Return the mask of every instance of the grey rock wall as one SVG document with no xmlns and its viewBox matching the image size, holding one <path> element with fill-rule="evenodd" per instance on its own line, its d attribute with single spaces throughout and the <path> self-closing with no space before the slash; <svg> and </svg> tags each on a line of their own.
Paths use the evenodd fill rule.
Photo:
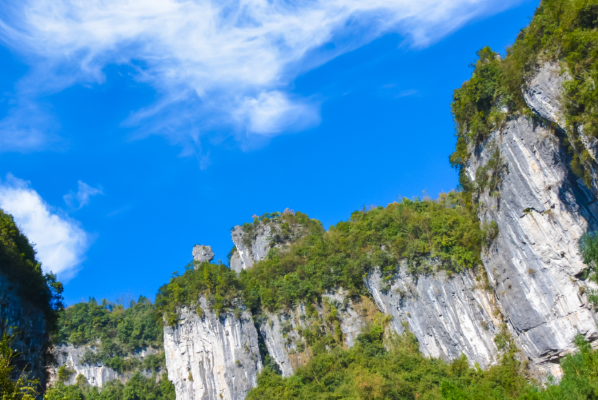
<svg viewBox="0 0 598 400">
<path fill-rule="evenodd" d="M 41 386 L 45 387 L 46 380 L 44 356 L 46 350 L 48 339 L 48 334 L 46 326 L 46 321 L 44 313 L 36 307 L 30 304 L 26 299 L 22 299 L 18 292 L 18 287 L 5 277 L 0 274 L 0 321 L 8 334 L 16 334 L 15 339 L 12 346 L 20 355 L 16 361 L 17 367 L 21 370 L 26 369 L 32 373 L 34 377 L 40 379 Z"/>
<path fill-rule="evenodd" d="M 585 231 L 598 229 L 598 207 L 595 196 L 570 172 L 568 158 L 554 130 L 542 120 L 521 116 L 507 122 L 506 127 L 493 133 L 483 146 L 475 151 L 466 170 L 471 179 L 475 180 L 475 171 L 486 163 L 497 148 L 507 169 L 503 176 L 499 195 L 483 194 L 480 199 L 483 203 L 479 215 L 482 221 L 496 221 L 500 230 L 499 236 L 483 259 L 490 280 L 494 288 L 499 306 L 507 320 L 520 348 L 540 369 L 558 376 L 560 372 L 557 359 L 574 350 L 573 339 L 579 332 L 592 341 L 598 338 L 595 319 L 582 288 L 586 284 L 578 278 L 587 267 L 583 264 L 578 251 L 578 240 Z M 560 102 L 562 79 L 554 65 L 545 64 L 531 82 L 525 96 L 530 108 L 540 116 L 558 124 L 562 122 Z"/>
<path fill-rule="evenodd" d="M 183 308 L 180 312 L 180 319 L 176 327 L 165 327 L 164 336 L 167 370 L 169 379 L 175 386 L 177 400 L 221 400 L 242 400 L 252 387 L 256 386 L 258 372 L 263 368 L 258 345 L 258 336 L 250 313 L 244 310 L 238 318 L 232 313 L 226 313 L 217 317 L 211 310 L 204 297 L 199 300 L 204 314 L 201 318 L 196 312 Z"/>
<path fill-rule="evenodd" d="M 265 224 L 261 222 L 255 230 L 254 235 L 251 242 L 251 246 L 247 247 L 243 240 L 247 234 L 241 226 L 235 226 L 231 233 L 232 238 L 236 251 L 231 258 L 230 264 L 231 269 L 239 273 L 241 270 L 251 268 L 255 263 L 260 261 L 266 257 L 270 249 L 270 237 L 274 223 Z"/>
<path fill-rule="evenodd" d="M 269 354 L 278 365 L 284 377 L 291 376 L 298 367 L 305 364 L 312 357 L 308 344 L 301 334 L 302 329 L 311 328 L 315 325 L 326 330 L 326 332 L 333 335 L 337 334 L 334 322 L 327 318 L 334 307 L 336 311 L 342 339 L 345 348 L 349 348 L 353 346 L 357 337 L 361 332 L 367 321 L 372 319 L 371 308 L 367 306 L 368 299 L 357 302 L 347 297 L 344 291 L 340 289 L 323 295 L 323 303 L 314 305 L 315 315 L 308 315 L 304 304 L 299 305 L 293 310 L 286 310 L 275 313 L 265 312 L 261 319 L 259 328 Z"/>
<path fill-rule="evenodd" d="M 406 272 L 406 266 L 402 264 L 389 287 L 383 281 L 379 269 L 368 275 L 366 283 L 381 311 L 392 316 L 391 326 L 399 334 L 403 333 L 405 322 L 410 331 L 417 337 L 420 351 L 427 357 L 441 358 L 448 361 L 458 358 L 464 353 L 472 366 L 477 363 L 483 368 L 487 367 L 497 360 L 498 351 L 493 340 L 498 331 L 501 321 L 497 315 L 493 295 L 484 289 L 484 281 L 481 276 L 469 271 L 449 276 L 443 270 L 434 275 L 420 276 L 416 278 Z"/>
<path fill-rule="evenodd" d="M 84 364 L 80 361 L 88 350 L 94 352 L 98 350 L 95 346 L 75 346 L 68 344 L 63 344 L 53 348 L 53 352 L 56 360 L 56 365 L 49 367 L 50 377 L 50 384 L 56 381 L 58 369 L 63 365 L 70 370 L 74 372 L 68 380 L 64 382 L 67 385 L 74 385 L 78 375 L 83 375 L 91 386 L 102 387 L 106 382 L 117 379 L 124 383 L 134 374 L 134 372 L 120 373 L 100 363 L 94 364 Z M 158 354 L 162 349 L 146 348 L 140 350 L 131 356 L 142 360 L 150 354 Z M 148 371 L 142 370 L 141 373 L 146 377 L 152 376 L 152 371 Z M 157 371 L 160 376 L 162 371 Z"/>
</svg>

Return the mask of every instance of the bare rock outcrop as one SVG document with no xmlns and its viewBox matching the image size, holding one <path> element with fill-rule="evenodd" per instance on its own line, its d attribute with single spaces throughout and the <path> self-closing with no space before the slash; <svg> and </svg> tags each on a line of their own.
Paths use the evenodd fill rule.
<svg viewBox="0 0 598 400">
<path fill-rule="evenodd" d="M 180 311 L 180 319 L 175 327 L 165 326 L 164 331 L 164 339 L 168 377 L 175 387 L 177 400 L 197 400 L 201 399 L 212 400 L 243 400 L 250 389 L 256 386 L 258 372 L 263 368 L 258 343 L 258 335 L 250 313 L 246 310 L 237 315 L 229 312 L 216 316 L 202 296 L 199 302 L 203 316 L 194 311 L 184 308 Z"/>
<path fill-rule="evenodd" d="M 545 120 L 522 116 L 509 120 L 503 129 L 493 132 L 483 145 L 473 153 L 466 170 L 471 179 L 475 180 L 476 170 L 486 164 L 498 149 L 504 169 L 499 194 L 492 194 L 487 191 L 481 195 L 480 219 L 484 222 L 496 221 L 500 233 L 483 260 L 500 308 L 506 318 L 519 346 L 535 365 L 546 372 L 559 376 L 558 359 L 575 349 L 573 338 L 580 333 L 592 341 L 598 338 L 595 317 L 583 292 L 585 284 L 580 278 L 587 267 L 582 261 L 578 249 L 578 242 L 583 233 L 598 228 L 598 207 L 595 196 L 570 171 L 568 155 L 557 137 L 565 130 L 554 130 L 546 120 L 558 124 L 562 123 L 560 99 L 563 79 L 553 65 L 545 64 L 531 82 L 524 96 L 530 108 Z"/>
<path fill-rule="evenodd" d="M 84 354 L 89 351 L 95 352 L 99 350 L 96 346 L 91 345 L 77 346 L 70 344 L 63 344 L 53 348 L 53 353 L 57 363 L 49 368 L 50 374 L 50 384 L 57 380 L 58 373 L 58 369 L 63 366 L 72 372 L 69 378 L 63 382 L 67 385 L 74 385 L 78 376 L 81 375 L 85 377 L 88 384 L 92 386 L 102 387 L 107 382 L 113 380 L 118 380 L 125 383 L 135 372 L 119 372 L 99 362 L 93 363 L 84 363 Z M 157 349 L 149 347 L 138 351 L 129 357 L 138 358 L 141 362 L 147 355 L 155 355 L 160 353 L 161 349 Z M 139 371 L 146 377 L 152 376 L 152 371 L 146 370 Z M 159 374 L 163 373 L 160 369 Z"/>
<path fill-rule="evenodd" d="M 195 245 L 193 248 L 192 253 L 194 261 L 201 263 L 204 262 L 211 262 L 214 258 L 214 253 L 211 246 L 201 245 Z"/>
<path fill-rule="evenodd" d="M 372 321 L 374 315 L 378 310 L 368 297 L 357 300 L 348 298 L 344 290 L 341 289 L 324 294 L 322 303 L 311 305 L 311 311 L 304 304 L 300 304 L 293 310 L 285 310 L 274 313 L 264 312 L 259 323 L 259 328 L 269 354 L 278 365 L 284 377 L 291 376 L 299 366 L 304 365 L 311 359 L 312 354 L 310 350 L 309 343 L 304 336 L 304 330 L 321 330 L 342 341 L 344 347 L 349 348 L 353 346 L 357 337 L 367 323 Z"/>
<path fill-rule="evenodd" d="M 464 353 L 472 366 L 477 363 L 484 368 L 489 366 L 497 360 L 498 351 L 494 342 L 494 337 L 498 332 L 501 321 L 497 316 L 493 295 L 486 290 L 483 277 L 470 271 L 449 275 L 443 270 L 433 275 L 414 277 L 406 272 L 406 265 L 402 265 L 388 285 L 383 281 L 380 271 L 376 270 L 367 276 L 366 283 L 381 311 L 392 316 L 391 326 L 399 334 L 403 333 L 406 326 L 418 338 L 420 352 L 429 357 L 440 358 L 449 361 L 458 358 Z"/>
</svg>

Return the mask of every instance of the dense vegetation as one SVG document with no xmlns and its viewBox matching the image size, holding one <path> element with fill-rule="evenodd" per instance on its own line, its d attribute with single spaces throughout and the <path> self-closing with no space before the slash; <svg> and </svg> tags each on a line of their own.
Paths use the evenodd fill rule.
<svg viewBox="0 0 598 400">
<path fill-rule="evenodd" d="M 583 280 L 584 278 L 598 285 L 598 274 L 597 270 L 598 266 L 598 232 L 590 232 L 583 235 L 580 239 L 579 244 L 579 248 L 583 261 L 589 268 L 584 272 Z M 588 292 L 588 298 L 595 308 L 598 308 L 598 290 L 582 286 L 583 290 Z"/>
<path fill-rule="evenodd" d="M 538 8 L 530 25 L 522 30 L 514 44 L 507 51 L 506 57 L 502 59 L 488 47 L 479 51 L 472 78 L 454 93 L 452 108 L 457 127 L 457 147 L 450 159 L 453 166 L 462 169 L 473 147 L 484 141 L 492 130 L 500 128 L 510 115 L 531 114 L 526 106 L 521 93 L 521 89 L 540 63 L 548 61 L 562 61 L 571 78 L 564 85 L 565 118 L 567 135 L 562 138 L 572 158 L 571 164 L 573 171 L 590 186 L 589 168 L 596 163 L 580 141 L 578 128 L 583 125 L 583 133 L 598 138 L 598 88 L 595 84 L 598 74 L 598 0 L 543 0 Z M 461 184 L 467 193 L 475 195 L 486 187 L 476 181 L 474 185 L 461 170 L 460 178 Z M 500 164 L 483 172 L 487 174 L 486 183 L 496 182 L 500 172 Z"/>
<path fill-rule="evenodd" d="M 0 268 L 2 275 L 7 277 L 12 282 L 17 285 L 19 295 L 23 299 L 27 299 L 30 303 L 43 311 L 46 317 L 48 331 L 54 331 L 57 326 L 58 310 L 62 309 L 62 284 L 58 282 L 55 275 L 51 273 L 43 274 L 41 264 L 35 260 L 35 251 L 25 235 L 19 230 L 11 216 L 0 209 Z"/>
<path fill-rule="evenodd" d="M 457 191 L 439 195 L 437 200 L 404 199 L 386 206 L 354 212 L 348 221 L 341 222 L 325 231 L 319 222 L 300 213 L 281 215 L 279 223 L 303 226 L 304 236 L 286 249 L 273 248 L 267 258 L 250 269 L 242 271 L 238 279 L 234 273 L 222 264 L 197 263 L 189 265 L 183 276 L 175 275 L 168 284 L 160 288 L 156 301 L 158 311 L 167 315 L 168 324 L 176 324 L 176 306 L 198 307 L 197 302 L 200 295 L 205 295 L 216 312 L 238 309 L 238 299 L 242 296 L 243 303 L 255 311 L 263 308 L 271 310 L 292 306 L 300 301 L 307 303 L 317 301 L 324 291 L 340 286 L 354 296 L 367 293 L 362 279 L 375 267 L 380 267 L 388 280 L 392 280 L 399 260 L 405 260 L 411 274 L 428 273 L 440 268 L 454 273 L 481 264 L 480 255 L 483 246 L 497 234 L 496 226 L 480 227 L 475 211 L 465 205 L 462 194 Z M 198 313 L 203 313 L 199 306 Z"/>
<path fill-rule="evenodd" d="M 14 338 L 3 333 L 0 342 L 0 397 L 4 400 L 35 400 L 40 391 L 39 381 L 31 378 L 26 372 L 18 370 L 15 362 L 19 355 L 12 348 L 12 342 Z"/>
<path fill-rule="evenodd" d="M 549 385 L 544 389 L 537 387 L 527 379 L 525 366 L 518 359 L 514 345 L 505 329 L 494 339 L 503 353 L 500 362 L 486 370 L 469 367 L 467 360 L 464 356 L 449 363 L 436 359 L 425 358 L 419 351 L 415 337 L 410 333 L 385 339 L 383 324 L 379 321 L 359 336 L 354 347 L 347 350 L 337 347 L 316 352 L 308 364 L 298 369 L 292 377 L 283 378 L 266 367 L 258 379 L 258 386 L 250 391 L 247 400 L 270 399 L 372 399 L 398 400 L 415 399 L 419 400 L 436 399 L 464 400 L 485 399 L 505 400 L 510 399 L 535 400 L 552 399 L 594 399 L 598 390 L 598 353 L 580 336 L 576 341 L 579 352 L 564 358 L 561 363 L 565 375 L 559 385 Z"/>
<path fill-rule="evenodd" d="M 136 350 L 146 347 L 162 348 L 163 336 L 161 325 L 157 321 L 154 306 L 147 298 L 141 296 L 137 302 L 133 301 L 126 309 L 123 304 L 115 304 L 106 300 L 99 303 L 92 298 L 87 302 L 81 302 L 67 308 L 60 313 L 59 324 L 59 330 L 53 339 L 58 343 L 70 343 L 76 345 L 99 344 L 99 351 L 88 350 L 81 361 L 88 364 L 95 364 L 100 362 L 120 372 L 141 369 L 148 369 L 155 370 L 164 364 L 163 355 L 149 355 L 142 361 L 136 358 L 124 358 Z"/>
<path fill-rule="evenodd" d="M 173 385 L 167 379 L 166 373 L 162 374 L 161 378 L 158 382 L 155 374 L 148 378 L 146 378 L 137 371 L 124 385 L 118 380 L 113 380 L 108 382 L 100 389 L 94 386 L 90 386 L 82 375 L 77 376 L 77 384 L 66 386 L 63 382 L 59 382 L 48 390 L 43 398 L 46 400 L 175 400 L 175 390 Z"/>
</svg>

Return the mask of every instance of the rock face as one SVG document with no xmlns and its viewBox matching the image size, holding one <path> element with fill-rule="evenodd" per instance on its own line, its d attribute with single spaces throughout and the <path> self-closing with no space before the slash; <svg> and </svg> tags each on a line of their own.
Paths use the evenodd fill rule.
<svg viewBox="0 0 598 400">
<path fill-rule="evenodd" d="M 257 262 L 265 258 L 269 251 L 271 242 L 270 237 L 274 223 L 265 224 L 261 222 L 254 231 L 249 247 L 246 238 L 250 234 L 245 231 L 242 226 L 235 226 L 231 233 L 233 242 L 236 248 L 236 252 L 232 256 L 230 262 L 231 269 L 238 273 L 244 269 L 251 268 Z"/>
<path fill-rule="evenodd" d="M 384 290 L 380 289 L 383 284 L 381 273 L 377 270 L 367 276 L 366 283 L 381 311 L 393 317 L 391 325 L 397 333 L 404 333 L 404 323 L 418 339 L 420 351 L 426 356 L 448 360 L 458 358 L 463 354 L 467 357 L 471 365 L 477 363 L 484 368 L 490 365 L 496 360 L 497 350 L 494 339 L 501 321 L 494 315 L 497 314 L 493 295 L 483 288 L 484 282 L 480 274 L 476 275 L 470 271 L 449 276 L 442 270 L 434 276 L 428 275 L 416 278 L 406 273 L 406 266 L 402 264 L 389 287 L 384 284 Z"/>
<path fill-rule="evenodd" d="M 18 333 L 17 334 L 12 344 L 13 349 L 17 351 L 20 355 L 17 360 L 17 368 L 21 370 L 26 368 L 32 372 L 33 376 L 39 379 L 42 387 L 45 387 L 46 377 L 45 378 L 44 356 L 48 340 L 48 333 L 46 327 L 46 321 L 44 313 L 39 309 L 20 297 L 17 286 L 10 281 L 5 276 L 0 275 L 0 319 L 8 334 Z"/>
<path fill-rule="evenodd" d="M 305 364 L 312 357 L 305 338 L 301 334 L 304 329 L 324 329 L 328 333 L 342 341 L 344 346 L 348 348 L 353 346 L 357 337 L 367 322 L 372 320 L 374 314 L 377 310 L 368 298 L 364 298 L 357 302 L 345 296 L 342 289 L 323 295 L 324 300 L 322 304 L 313 305 L 313 312 L 308 312 L 304 304 L 300 304 L 295 310 L 273 313 L 266 312 L 259 325 L 260 332 L 265 343 L 269 354 L 278 365 L 284 377 L 291 376 L 298 367 Z"/>
<path fill-rule="evenodd" d="M 106 382 L 117 379 L 124 383 L 134 374 L 133 372 L 125 373 L 120 373 L 100 363 L 96 364 L 83 364 L 81 361 L 86 351 L 94 351 L 97 349 L 93 346 L 74 346 L 70 345 L 64 345 L 56 346 L 53 350 L 56 361 L 56 365 L 50 368 L 50 383 L 54 382 L 57 378 L 57 370 L 63 365 L 70 370 L 74 372 L 67 381 L 63 382 L 67 385 L 75 384 L 76 379 L 78 375 L 83 375 L 91 386 L 102 387 Z M 145 348 L 133 355 L 136 358 L 142 359 L 151 354 L 158 354 L 160 351 L 154 348 Z M 146 377 L 150 377 L 153 371 L 146 371 L 142 370 L 141 373 Z M 158 371 L 160 375 L 163 371 Z"/>
<path fill-rule="evenodd" d="M 197 400 L 201 399 L 212 400 L 228 399 L 242 400 L 252 387 L 256 386 L 258 373 L 262 368 L 262 362 L 259 351 L 257 332 L 249 312 L 245 311 L 238 316 L 228 312 L 217 317 L 211 310 L 203 296 L 199 301 L 204 315 L 200 317 L 196 312 L 183 308 L 180 313 L 180 320 L 176 327 L 165 327 L 164 336 L 167 370 L 169 379 L 175 386 L 177 400 Z"/>
<path fill-rule="evenodd" d="M 195 245 L 193 248 L 192 253 L 194 261 L 201 262 L 199 263 L 206 262 L 211 262 L 214 258 L 214 253 L 212 250 L 211 246 L 199 245 Z"/>
<path fill-rule="evenodd" d="M 558 375 L 560 367 L 554 363 L 565 354 L 574 350 L 573 338 L 580 332 L 590 341 L 598 338 L 595 319 L 581 288 L 584 284 L 579 278 L 587 266 L 583 264 L 578 251 L 578 240 L 585 231 L 598 229 L 598 207 L 595 196 L 570 171 L 568 158 L 553 129 L 545 122 L 521 116 L 508 122 L 502 130 L 493 132 L 484 145 L 474 153 L 467 168 L 470 178 L 475 180 L 475 171 L 488 161 L 498 149 L 504 167 L 499 196 L 485 192 L 480 199 L 483 204 L 479 215 L 482 222 L 496 221 L 500 230 L 498 237 L 483 259 L 490 280 L 494 288 L 498 303 L 520 347 L 535 364 L 546 371 Z M 558 124 L 563 122 L 560 116 L 560 89 L 564 78 L 559 76 L 553 65 L 545 64 L 531 82 L 524 97 L 532 109 L 540 116 Z"/>
</svg>

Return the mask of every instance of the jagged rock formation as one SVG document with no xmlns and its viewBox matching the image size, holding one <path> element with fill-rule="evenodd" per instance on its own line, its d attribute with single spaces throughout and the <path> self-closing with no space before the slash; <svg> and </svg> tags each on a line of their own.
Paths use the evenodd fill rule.
<svg viewBox="0 0 598 400">
<path fill-rule="evenodd" d="M 57 364 L 49 368 L 50 376 L 50 384 L 57 380 L 58 370 L 63 365 L 69 370 L 73 372 L 69 379 L 63 382 L 67 385 L 75 384 L 77 376 L 83 375 L 91 386 L 102 387 L 106 382 L 117 379 L 124 383 L 135 373 L 133 372 L 120 373 L 109 367 L 105 366 L 100 363 L 92 364 L 86 364 L 82 363 L 82 359 L 87 351 L 96 351 L 95 346 L 74 346 L 70 344 L 57 346 L 52 350 Z M 149 347 L 140 350 L 132 356 L 141 360 L 151 354 L 158 354 L 160 350 Z M 150 377 L 153 371 L 141 370 L 140 372 L 146 377 Z M 159 375 L 163 371 L 158 371 Z"/>
<path fill-rule="evenodd" d="M 301 304 L 292 310 L 275 313 L 265 312 L 259 324 L 259 328 L 269 354 L 278 365 L 284 377 L 291 376 L 298 367 L 308 362 L 311 357 L 311 353 L 305 339 L 300 333 L 305 329 L 309 329 L 314 326 L 320 327 L 325 326 L 328 333 L 341 339 L 345 347 L 351 347 L 367 322 L 371 322 L 374 314 L 377 310 L 375 305 L 368 298 L 364 298 L 359 301 L 352 300 L 341 290 L 325 294 L 323 304 L 315 304 L 312 313 L 308 313 L 304 304 Z"/>
<path fill-rule="evenodd" d="M 563 124 L 560 101 L 564 76 L 559 75 L 558 66 L 545 63 L 530 83 L 524 97 L 531 109 L 541 118 L 535 119 L 523 116 L 509 120 L 504 128 L 494 132 L 479 149 L 473 152 L 466 170 L 470 178 L 475 180 L 475 171 L 486 163 L 498 149 L 504 169 L 499 195 L 484 192 L 480 198 L 483 206 L 479 214 L 481 221 L 496 221 L 500 230 L 498 237 L 483 259 L 485 267 L 496 294 L 498 304 L 521 349 L 540 369 L 558 376 L 560 368 L 555 362 L 565 354 L 574 350 L 573 338 L 579 333 L 594 341 L 598 336 L 595 319 L 583 290 L 584 282 L 580 280 L 581 274 L 587 267 L 581 260 L 578 250 L 578 240 L 585 231 L 598 229 L 596 196 L 570 172 L 568 155 L 557 137 L 564 134 L 563 129 L 553 129 L 548 122 Z"/>
<path fill-rule="evenodd" d="M 193 248 L 192 253 L 194 261 L 200 262 L 211 262 L 214 258 L 214 253 L 211 247 L 212 246 L 196 245 Z"/>
<path fill-rule="evenodd" d="M 18 292 L 18 286 L 0 274 L 0 321 L 2 321 L 3 330 L 9 334 L 17 333 L 12 344 L 13 349 L 17 351 L 21 355 L 16 360 L 19 371 L 26 368 L 32 372 L 33 376 L 39 379 L 43 388 L 46 380 L 45 373 L 45 364 L 44 360 L 48 339 L 48 334 L 46 326 L 46 319 L 43 311 L 32 305 L 25 299 L 21 298 Z"/>
<path fill-rule="evenodd" d="M 232 229 L 231 234 L 232 240 L 235 246 L 233 254 L 231 255 L 230 264 L 230 268 L 238 273 L 244 269 L 250 268 L 256 263 L 264 259 L 272 248 L 282 248 L 303 236 L 304 230 L 301 224 L 289 224 L 276 218 L 265 221 L 260 221 L 251 225 L 247 224 L 244 226 L 237 225 Z M 287 209 L 282 215 L 295 213 Z M 250 225 L 250 229 L 245 227 Z"/>
<path fill-rule="evenodd" d="M 421 276 L 416 279 L 406 272 L 406 265 L 401 265 L 389 286 L 383 283 L 381 273 L 377 270 L 367 276 L 366 283 L 381 311 L 392 316 L 391 326 L 398 333 L 403 333 L 406 325 L 418 339 L 420 350 L 425 356 L 452 360 L 464 354 L 472 365 L 477 363 L 484 368 L 496 361 L 497 349 L 493 339 L 497 333 L 501 321 L 497 316 L 497 310 L 494 303 L 494 296 L 486 290 L 483 277 L 470 271 L 448 276 L 444 270 L 434 275 Z"/>
<path fill-rule="evenodd" d="M 212 311 L 203 296 L 199 301 L 203 315 L 199 316 L 197 312 L 183 308 L 180 312 L 180 319 L 176 327 L 164 327 L 164 340 L 168 377 L 175 387 L 177 400 L 207 399 L 211 400 L 230 399 L 244 399 L 249 390 L 257 385 L 257 375 L 262 366 L 258 343 L 258 335 L 249 312 L 243 311 L 237 316 L 233 313 L 225 313 L 217 317 Z"/>
<path fill-rule="evenodd" d="M 249 234 L 244 230 L 242 226 L 235 226 L 231 232 L 232 239 L 235 246 L 236 250 L 232 256 L 230 262 L 231 269 L 239 273 L 241 270 L 251 268 L 257 262 L 265 258 L 270 248 L 272 230 L 274 223 L 264 224 L 262 223 L 256 228 L 250 241 L 251 245 L 248 246 L 246 238 Z"/>
</svg>

